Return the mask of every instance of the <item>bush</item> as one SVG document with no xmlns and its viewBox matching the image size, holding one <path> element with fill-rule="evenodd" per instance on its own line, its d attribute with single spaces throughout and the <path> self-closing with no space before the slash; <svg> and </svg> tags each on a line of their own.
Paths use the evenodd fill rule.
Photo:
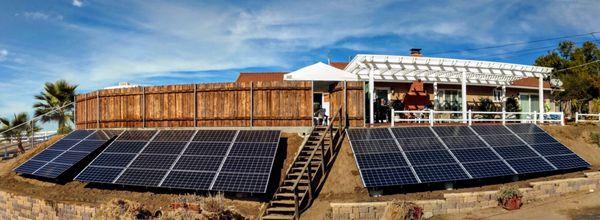
<svg viewBox="0 0 600 220">
<path fill-rule="evenodd" d="M 591 135 L 592 143 L 597 145 L 597 147 L 600 147 L 600 133 L 592 133 Z"/>
<path fill-rule="evenodd" d="M 394 219 L 403 219 L 407 220 L 418 219 L 422 216 L 422 208 L 416 204 L 412 202 L 402 201 L 392 201 L 387 205 L 383 215 L 383 219 L 389 220 Z"/>
<path fill-rule="evenodd" d="M 522 194 L 519 189 L 518 186 L 514 185 L 509 185 L 511 186 L 504 186 L 499 189 L 496 196 L 497 196 L 497 200 L 500 204 L 504 204 L 504 202 L 508 199 L 515 197 L 520 198 L 522 197 Z"/>
</svg>

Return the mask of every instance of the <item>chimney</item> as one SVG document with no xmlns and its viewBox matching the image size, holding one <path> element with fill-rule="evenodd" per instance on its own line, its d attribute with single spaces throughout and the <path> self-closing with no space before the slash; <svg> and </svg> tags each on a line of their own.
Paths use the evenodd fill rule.
<svg viewBox="0 0 600 220">
<path fill-rule="evenodd" d="M 421 57 L 423 56 L 421 52 L 422 49 L 420 48 L 413 48 L 411 49 L 410 50 L 410 56 L 415 57 Z"/>
</svg>

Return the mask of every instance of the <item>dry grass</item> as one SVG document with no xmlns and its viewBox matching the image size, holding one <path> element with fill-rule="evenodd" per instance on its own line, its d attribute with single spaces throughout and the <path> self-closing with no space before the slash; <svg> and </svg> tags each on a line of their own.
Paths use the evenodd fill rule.
<svg viewBox="0 0 600 220">
<path fill-rule="evenodd" d="M 392 201 L 387 205 L 383 215 L 382 219 L 387 220 L 411 219 L 414 219 L 411 217 L 415 216 L 415 210 L 418 210 L 419 217 L 420 216 L 422 215 L 422 210 L 419 206 L 412 202 L 402 201 Z"/>
</svg>

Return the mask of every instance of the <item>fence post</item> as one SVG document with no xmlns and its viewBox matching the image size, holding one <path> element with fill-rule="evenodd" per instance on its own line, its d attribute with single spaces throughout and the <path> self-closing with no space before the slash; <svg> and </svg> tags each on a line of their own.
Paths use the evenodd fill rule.
<svg viewBox="0 0 600 220">
<path fill-rule="evenodd" d="M 470 108 L 468 111 L 468 125 L 471 126 L 472 124 L 472 111 Z"/>
<path fill-rule="evenodd" d="M 197 127 L 198 122 L 197 118 L 198 114 L 198 109 L 197 104 L 198 106 L 197 99 L 197 84 L 194 84 L 194 94 L 193 92 L 194 98 L 194 127 Z"/>
<path fill-rule="evenodd" d="M 97 126 L 96 126 L 98 130 L 100 127 L 100 102 L 99 95 L 99 91 L 98 89 L 96 93 L 97 109 L 97 114 L 96 118 L 97 116 L 96 122 L 97 120 Z"/>
<path fill-rule="evenodd" d="M 250 127 L 253 127 L 253 117 L 254 107 L 253 90 L 254 84 L 252 80 L 250 83 Z"/>
<path fill-rule="evenodd" d="M 87 108 L 88 104 L 87 93 L 85 93 L 84 96 L 84 122 L 85 120 L 84 124 L 84 128 L 87 129 L 88 129 L 88 124 L 87 126 L 88 122 L 88 106 Z"/>
<path fill-rule="evenodd" d="M 434 124 L 434 110 L 431 110 L 430 108 L 429 120 L 430 126 L 433 126 Z"/>
<path fill-rule="evenodd" d="M 73 105 L 73 117 L 72 119 L 74 123 L 75 130 L 77 130 L 77 95 L 74 96 Z"/>
<path fill-rule="evenodd" d="M 35 142 L 35 138 L 34 134 L 35 132 L 34 128 L 35 124 L 34 120 L 31 120 L 30 124 L 31 134 L 30 133 L 31 137 L 31 148 L 29 149 L 33 149 L 34 147 Z"/>
<path fill-rule="evenodd" d="M 535 124 L 537 124 L 537 111 L 534 111 L 532 117 L 534 125 Z"/>
<path fill-rule="evenodd" d="M 506 113 L 504 109 L 502 112 L 502 125 L 505 125 L 506 123 Z"/>
<path fill-rule="evenodd" d="M 564 126 L 565 125 L 564 116 L 564 112 L 560 112 L 560 122 L 561 126 Z"/>
<path fill-rule="evenodd" d="M 394 127 L 394 120 L 395 122 L 394 117 L 394 108 L 390 108 L 392 109 L 392 113 L 390 119 L 391 122 L 392 120 L 392 127 Z"/>
<path fill-rule="evenodd" d="M 146 116 L 145 111 L 146 113 L 146 108 L 145 103 L 146 105 L 145 92 L 145 87 L 142 87 L 142 94 L 141 101 L 142 103 L 141 107 L 142 123 L 142 127 L 145 128 L 146 126 Z"/>
</svg>

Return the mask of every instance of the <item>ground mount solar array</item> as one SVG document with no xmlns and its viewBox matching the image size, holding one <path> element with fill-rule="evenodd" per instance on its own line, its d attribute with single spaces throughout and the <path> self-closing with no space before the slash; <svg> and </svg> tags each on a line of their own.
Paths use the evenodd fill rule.
<svg viewBox="0 0 600 220">
<path fill-rule="evenodd" d="M 380 187 L 442 182 L 451 182 L 463 180 L 488 178 L 587 168 L 591 165 L 585 161 L 536 125 L 532 124 L 512 124 L 507 126 L 501 125 L 455 126 L 370 128 L 349 129 L 348 134 L 353 152 L 365 187 L 374 188 Z"/>
<path fill-rule="evenodd" d="M 14 171 L 18 173 L 39 177 L 53 179 L 57 179 L 67 173 L 81 163 L 93 156 L 122 131 L 110 130 L 103 131 L 103 130 L 77 130 L 72 132 L 43 151 L 39 153 L 15 169 Z"/>
<path fill-rule="evenodd" d="M 123 133 L 96 157 L 75 179 L 87 182 L 148 187 L 231 192 L 266 193 L 280 138 L 280 131 L 266 130 L 128 130 Z"/>
</svg>

